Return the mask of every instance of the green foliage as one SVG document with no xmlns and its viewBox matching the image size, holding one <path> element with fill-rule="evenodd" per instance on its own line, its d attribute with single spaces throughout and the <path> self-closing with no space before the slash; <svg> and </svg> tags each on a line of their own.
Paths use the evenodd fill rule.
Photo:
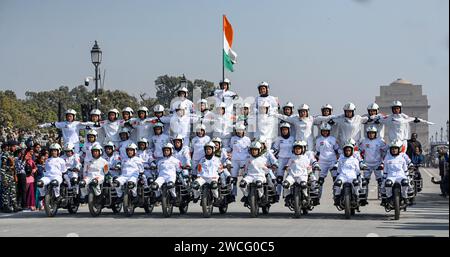
<svg viewBox="0 0 450 257">
<path fill-rule="evenodd" d="M 89 91 L 87 87 L 81 85 L 70 90 L 67 86 L 62 86 L 57 89 L 46 91 L 37 92 L 29 91 L 25 93 L 26 98 L 23 100 L 17 98 L 14 92 L 10 90 L 0 91 L 0 126 L 7 127 L 13 127 L 26 129 L 35 128 L 37 124 L 54 121 L 58 121 L 58 106 L 61 105 L 61 111 L 71 108 L 77 111 L 78 115 L 77 120 L 81 119 L 81 110 L 82 104 L 90 104 L 93 108 L 94 104 L 94 91 Z M 161 104 L 168 108 L 172 98 L 176 96 L 177 91 L 180 87 L 179 83 L 182 77 L 177 77 L 165 75 L 158 77 L 155 81 L 157 91 L 156 98 L 149 97 L 144 93 L 139 94 L 139 98 L 120 90 L 101 90 L 99 93 L 99 109 L 106 115 L 107 110 L 114 108 L 121 109 L 128 106 L 135 110 L 142 105 L 148 107 L 151 111 L 154 105 Z M 207 97 L 210 92 L 214 90 L 214 83 L 198 79 L 193 82 L 188 81 L 189 98 L 192 100 L 192 94 L 194 85 L 201 88 L 203 98 Z"/>
</svg>

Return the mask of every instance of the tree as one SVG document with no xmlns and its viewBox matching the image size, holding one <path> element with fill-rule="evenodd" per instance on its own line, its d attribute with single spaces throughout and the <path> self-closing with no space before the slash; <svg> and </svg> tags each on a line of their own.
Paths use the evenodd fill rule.
<svg viewBox="0 0 450 257">
<path fill-rule="evenodd" d="M 156 96 L 159 103 L 166 107 L 170 107 L 170 103 L 173 98 L 177 96 L 177 92 L 180 88 L 180 82 L 182 78 L 181 76 L 177 77 L 165 75 L 158 77 L 155 81 L 156 91 L 157 89 Z M 200 87 L 201 91 L 201 97 L 206 98 L 213 91 L 215 87 L 213 82 L 208 81 L 204 80 L 197 79 L 192 82 L 189 80 L 187 81 L 188 85 L 188 91 L 190 92 L 187 97 L 188 99 L 193 100 L 193 91 L 194 87 Z"/>
</svg>

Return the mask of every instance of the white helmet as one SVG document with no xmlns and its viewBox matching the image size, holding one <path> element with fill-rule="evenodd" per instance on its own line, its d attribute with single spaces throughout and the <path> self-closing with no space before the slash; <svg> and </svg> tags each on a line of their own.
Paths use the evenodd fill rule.
<svg viewBox="0 0 450 257">
<path fill-rule="evenodd" d="M 379 110 L 379 105 L 375 103 L 372 103 L 368 105 L 367 110 Z"/>
<path fill-rule="evenodd" d="M 131 133 L 131 132 L 127 127 L 123 127 L 120 131 L 119 134 L 126 133 L 127 133 L 129 137 Z"/>
<path fill-rule="evenodd" d="M 101 111 L 98 109 L 94 109 L 90 111 L 90 115 L 99 115 L 100 116 L 101 115 Z"/>
<path fill-rule="evenodd" d="M 147 146 L 149 142 L 145 137 L 141 137 L 137 142 L 138 144 L 141 143 L 146 143 Z"/>
<path fill-rule="evenodd" d="M 154 128 L 159 127 L 163 128 L 164 126 L 164 124 L 160 122 L 158 122 L 154 124 L 153 127 Z"/>
<path fill-rule="evenodd" d="M 303 147 L 307 147 L 307 142 L 302 140 L 298 140 L 294 141 L 292 148 L 293 147 L 294 148 L 297 146 Z"/>
<path fill-rule="evenodd" d="M 322 122 L 324 123 L 321 123 L 320 128 L 321 132 L 322 130 L 326 130 L 331 131 L 332 127 L 331 129 L 331 125 L 326 122 Z"/>
<path fill-rule="evenodd" d="M 73 109 L 69 109 L 65 111 L 65 115 L 70 114 L 74 115 L 74 116 L 78 113 Z"/>
<path fill-rule="evenodd" d="M 403 144 L 404 143 L 400 140 L 396 139 L 397 140 L 393 140 L 389 145 L 390 148 L 394 147 L 401 148 L 402 148 Z"/>
<path fill-rule="evenodd" d="M 344 144 L 344 146 L 342 148 L 343 150 L 348 147 L 349 147 L 353 150 L 351 151 L 354 152 L 354 145 L 350 143 L 346 142 L 348 143 Z"/>
<path fill-rule="evenodd" d="M 226 83 L 230 84 L 231 82 L 228 78 L 224 78 L 226 79 L 220 81 L 219 83 L 221 84 L 222 83 Z"/>
<path fill-rule="evenodd" d="M 112 141 L 108 141 L 104 146 L 105 147 L 112 147 L 114 151 L 115 147 L 115 146 L 113 142 Z"/>
<path fill-rule="evenodd" d="M 222 102 L 218 104 L 216 108 L 225 108 L 228 106 L 223 102 Z"/>
<path fill-rule="evenodd" d="M 294 104 L 290 102 L 287 102 L 283 107 L 283 109 L 287 107 L 290 108 L 294 109 L 292 108 L 294 108 Z"/>
<path fill-rule="evenodd" d="M 134 110 L 130 107 L 126 107 L 122 109 L 122 113 L 125 112 L 129 112 L 131 117 L 132 115 L 133 117 Z"/>
<path fill-rule="evenodd" d="M 69 142 L 67 143 L 65 143 L 64 146 L 64 151 L 74 151 L 75 146 L 74 145 L 73 143 Z"/>
<path fill-rule="evenodd" d="M 208 108 L 208 101 L 205 99 L 200 99 L 197 103 L 198 105 L 205 104 L 205 107 Z"/>
<path fill-rule="evenodd" d="M 290 130 L 291 126 L 289 123 L 284 122 L 280 125 L 280 129 L 283 128 L 289 128 Z"/>
<path fill-rule="evenodd" d="M 356 105 L 350 102 L 346 104 L 345 104 L 343 108 L 344 111 L 355 111 L 356 109 Z"/>
<path fill-rule="evenodd" d="M 196 127 L 196 132 L 200 132 L 198 131 L 202 130 L 206 131 L 206 126 L 203 124 L 198 124 Z"/>
<path fill-rule="evenodd" d="M 252 149 L 258 149 L 260 150 L 262 146 L 260 142 L 256 141 L 253 141 L 250 146 L 249 148 Z"/>
<path fill-rule="evenodd" d="M 188 89 L 185 87 L 180 88 L 177 92 L 177 93 L 181 92 L 185 92 L 187 97 L 188 92 Z"/>
<path fill-rule="evenodd" d="M 235 125 L 235 130 L 238 131 L 245 131 L 246 127 L 242 122 Z"/>
<path fill-rule="evenodd" d="M 88 137 L 90 135 L 97 136 L 98 134 L 96 130 L 90 129 L 92 130 L 89 130 L 86 134 Z"/>
<path fill-rule="evenodd" d="M 348 138 L 350 139 L 346 140 L 345 144 L 347 145 L 348 144 L 352 145 L 353 147 L 356 146 L 356 141 L 352 138 Z"/>
<path fill-rule="evenodd" d="M 140 106 L 137 111 L 138 113 L 142 111 L 145 112 L 145 113 L 147 116 L 149 111 L 148 108 L 144 106 Z"/>
<path fill-rule="evenodd" d="M 246 102 L 246 104 L 245 102 L 242 106 L 242 108 L 249 108 L 250 110 L 251 104 Z"/>
<path fill-rule="evenodd" d="M 157 106 L 156 104 L 153 108 L 153 112 L 164 112 L 164 106 L 159 104 Z"/>
<path fill-rule="evenodd" d="M 91 153 L 93 150 L 98 150 L 100 151 L 100 155 L 102 155 L 103 151 L 103 149 L 101 145 L 99 144 L 101 143 L 96 142 L 92 145 L 91 149 Z"/>
<path fill-rule="evenodd" d="M 264 86 L 268 88 L 269 88 L 269 86 L 268 82 L 263 81 L 259 83 L 258 88 L 259 90 L 259 88 Z"/>
<path fill-rule="evenodd" d="M 219 137 L 216 137 L 212 138 L 211 142 L 217 142 L 221 144 L 222 142 L 221 138 Z"/>
<path fill-rule="evenodd" d="M 181 140 L 183 142 L 184 141 L 184 137 L 180 134 L 176 134 L 175 137 L 172 138 L 172 141 L 177 140 Z"/>
<path fill-rule="evenodd" d="M 322 106 L 321 109 L 321 110 L 326 109 L 328 109 L 333 110 L 333 109 L 332 105 L 328 104 L 326 104 Z"/>
<path fill-rule="evenodd" d="M 301 110 L 305 110 L 309 111 L 309 106 L 306 104 L 301 104 L 298 108 L 299 112 Z"/>
<path fill-rule="evenodd" d="M 391 107 L 402 107 L 402 103 L 400 101 L 396 100 L 394 102 L 393 100 Z"/>
<path fill-rule="evenodd" d="M 256 140 L 262 144 L 263 142 L 265 144 L 267 142 L 267 138 L 265 136 L 261 135 L 256 139 Z"/>
<path fill-rule="evenodd" d="M 127 149 L 132 149 L 137 150 L 138 148 L 136 144 L 135 143 L 131 143 L 127 145 L 126 148 Z"/>
<path fill-rule="evenodd" d="M 186 110 L 187 108 L 186 104 L 182 102 L 178 102 L 175 106 L 175 109 L 178 110 Z"/>
<path fill-rule="evenodd" d="M 61 147 L 58 143 L 54 143 L 49 146 L 49 150 L 56 150 L 61 151 Z"/>
<path fill-rule="evenodd" d="M 211 147 L 213 149 L 213 153 L 215 150 L 215 146 L 214 142 L 211 141 L 209 142 L 208 143 L 204 145 L 204 149 L 206 149 L 206 147 Z"/>
<path fill-rule="evenodd" d="M 374 133 L 378 132 L 377 128 L 374 126 L 369 126 L 368 128 L 367 126 L 366 132 L 376 132 Z"/>
<path fill-rule="evenodd" d="M 115 108 L 112 109 L 108 110 L 108 114 L 111 113 L 115 113 L 117 118 L 119 115 L 119 111 Z"/>
<path fill-rule="evenodd" d="M 173 152 L 174 145 L 173 147 L 173 144 L 169 143 L 165 143 L 167 144 L 163 145 L 162 149 L 166 148 L 170 148 Z"/>
</svg>

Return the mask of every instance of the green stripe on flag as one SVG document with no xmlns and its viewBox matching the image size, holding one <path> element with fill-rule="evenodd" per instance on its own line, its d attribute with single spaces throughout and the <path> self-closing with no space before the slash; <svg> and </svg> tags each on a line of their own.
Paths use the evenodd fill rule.
<svg viewBox="0 0 450 257">
<path fill-rule="evenodd" d="M 231 59 L 225 51 L 224 49 L 223 51 L 223 55 L 224 65 L 228 70 L 232 72 L 234 71 L 233 67 L 233 63 L 232 63 Z"/>
</svg>

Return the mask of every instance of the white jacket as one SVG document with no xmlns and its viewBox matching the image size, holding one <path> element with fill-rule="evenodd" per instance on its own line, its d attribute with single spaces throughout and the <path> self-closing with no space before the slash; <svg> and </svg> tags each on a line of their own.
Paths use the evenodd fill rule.
<svg viewBox="0 0 450 257">
<path fill-rule="evenodd" d="M 126 160 L 122 160 L 122 171 L 121 175 L 127 177 L 138 177 L 140 172 L 144 172 L 144 161 L 140 158 L 136 156 L 133 156 L 135 157 L 124 159 Z"/>
<path fill-rule="evenodd" d="M 347 178 L 348 179 L 356 179 L 357 177 L 360 173 L 360 169 L 359 160 L 353 156 L 347 157 L 343 156 L 342 154 L 337 163 L 338 165 L 338 171 L 337 169 L 338 176 L 343 176 Z"/>
<path fill-rule="evenodd" d="M 330 162 L 336 162 L 337 158 L 335 153 L 339 151 L 339 146 L 337 143 L 337 139 L 332 136 L 325 137 L 321 136 L 319 136 L 316 140 L 315 149 L 316 153 L 320 153 L 319 156 L 319 160 L 321 163 Z"/>
<path fill-rule="evenodd" d="M 219 158 L 215 156 L 208 160 L 206 157 L 202 158 L 199 163 L 198 169 L 198 176 L 205 178 L 210 178 L 214 179 L 219 177 L 219 173 L 223 168 L 222 164 Z"/>
<path fill-rule="evenodd" d="M 107 161 L 101 157 L 97 158 L 99 159 L 92 159 L 86 163 L 85 164 L 84 171 L 84 175 L 87 177 L 92 178 L 99 177 L 103 178 L 105 174 L 109 171 L 109 166 Z"/>
<path fill-rule="evenodd" d="M 211 140 L 209 136 L 205 135 L 204 137 L 200 137 L 196 136 L 196 137 L 192 139 L 191 146 L 191 152 L 193 153 L 192 158 L 192 159 L 197 161 L 198 160 L 202 159 L 205 156 L 204 147 L 207 143 Z"/>
<path fill-rule="evenodd" d="M 73 155 L 69 157 L 65 155 L 62 155 L 61 157 L 65 162 L 66 166 L 66 170 L 72 169 L 76 169 L 79 171 L 83 170 L 82 169 L 82 166 L 80 158 L 78 154 L 76 153 L 73 154 Z"/>
<path fill-rule="evenodd" d="M 292 136 L 286 139 L 281 136 L 278 136 L 275 140 L 272 145 L 272 149 L 275 151 L 278 151 L 278 158 L 290 158 L 292 154 L 292 147 L 295 140 L 294 139 Z"/>
<path fill-rule="evenodd" d="M 338 136 L 337 140 L 341 147 L 345 144 L 347 140 L 351 138 L 355 140 L 355 142 L 359 142 L 361 137 L 361 131 L 363 122 L 364 123 L 366 123 L 369 118 L 370 117 L 363 117 L 359 115 L 355 115 L 350 119 L 351 118 L 347 118 L 343 115 L 340 115 L 333 119 L 336 123 L 338 131 Z"/>
<path fill-rule="evenodd" d="M 369 166 L 372 167 L 379 166 L 382 162 L 384 157 L 387 150 L 387 146 L 385 142 L 380 138 L 378 138 L 378 137 L 372 140 L 366 138 L 360 142 L 359 146 L 359 150 L 364 158 L 365 163 Z"/>
<path fill-rule="evenodd" d="M 294 177 L 300 177 L 304 178 L 303 180 L 307 179 L 311 169 L 311 166 L 316 162 L 304 154 L 302 155 L 297 155 L 293 154 L 287 163 L 289 174 L 290 175 Z"/>
<path fill-rule="evenodd" d="M 162 148 L 165 144 L 169 142 L 170 139 L 168 135 L 164 134 L 160 134 L 162 135 L 154 135 L 151 139 L 149 143 L 150 143 L 150 148 L 154 149 L 153 150 L 153 154 L 155 159 L 162 158 L 163 156 Z"/>
<path fill-rule="evenodd" d="M 168 157 L 164 157 L 163 159 L 159 160 L 157 165 L 159 174 L 159 177 L 162 177 L 171 181 L 175 181 L 176 179 L 176 175 L 177 171 L 181 171 L 181 163 L 179 160 L 172 156 Z"/>
<path fill-rule="evenodd" d="M 246 160 L 249 154 L 248 152 L 251 142 L 250 138 L 249 138 L 245 136 L 243 137 L 234 136 L 231 138 L 230 145 L 232 153 L 232 157 L 231 157 L 233 161 L 242 161 Z"/>
<path fill-rule="evenodd" d="M 397 178 L 407 178 L 406 173 L 407 169 L 408 169 L 406 160 L 405 159 L 401 154 L 395 157 L 388 153 L 385 158 L 384 161 L 384 173 L 387 177 L 395 182 L 396 177 Z"/>
<path fill-rule="evenodd" d="M 45 177 L 54 178 L 60 178 L 66 171 L 66 165 L 65 161 L 61 158 L 59 157 L 55 157 L 57 158 L 49 157 L 45 163 L 45 170 L 44 175 Z"/>
</svg>

